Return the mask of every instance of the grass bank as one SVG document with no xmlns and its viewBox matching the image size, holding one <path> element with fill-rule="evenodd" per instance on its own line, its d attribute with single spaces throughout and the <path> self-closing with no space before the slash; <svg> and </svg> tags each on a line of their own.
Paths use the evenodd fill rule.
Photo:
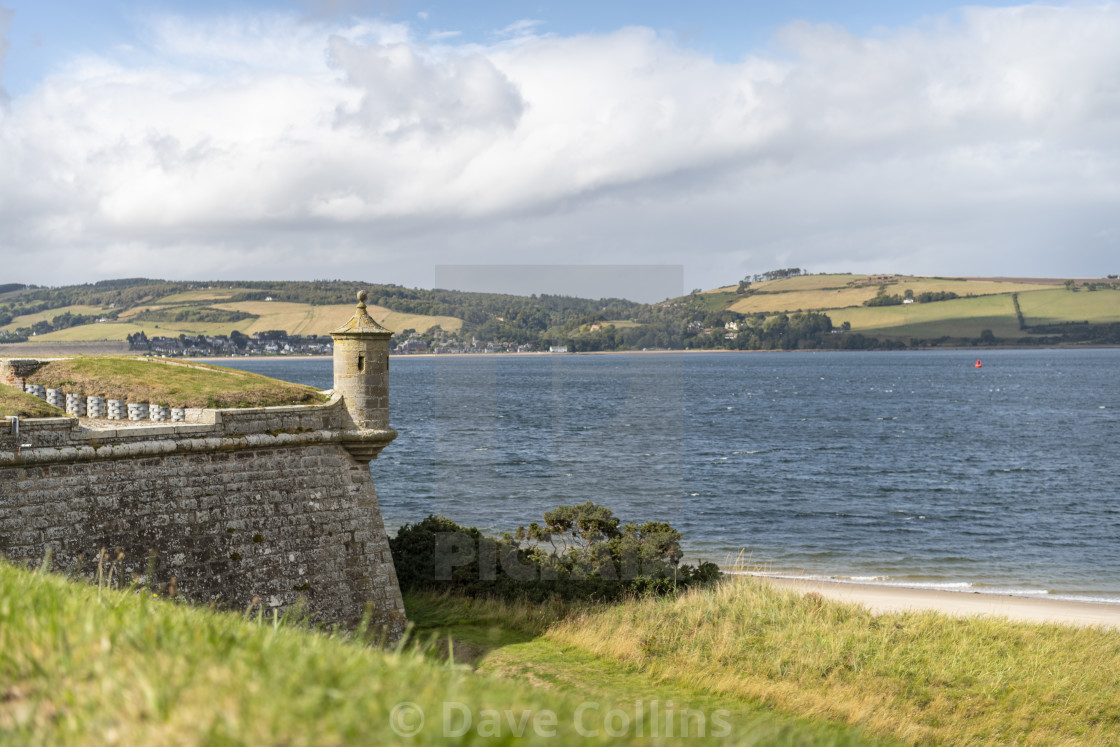
<svg viewBox="0 0 1120 747">
<path fill-rule="evenodd" d="M 469 666 L 441 661 L 429 649 L 382 651 L 349 634 L 311 631 L 254 613 L 243 616 L 190 607 L 140 590 L 109 590 L 0 562 L 0 744 L 274 744 L 297 745 L 384 744 L 440 744 L 469 741 L 540 744 L 619 743 L 643 742 L 802 745 L 860 744 L 849 730 L 830 726 L 801 728 L 790 720 L 740 721 L 729 711 L 730 731 L 726 737 L 712 736 L 719 724 L 709 719 L 705 738 L 697 738 L 697 713 L 689 721 L 690 737 L 680 738 L 680 717 L 674 724 L 672 738 L 651 738 L 655 724 L 665 736 L 666 696 L 683 690 L 661 690 L 647 681 L 645 691 L 662 705 L 656 714 L 636 712 L 637 704 L 602 693 L 610 663 L 583 652 L 562 666 L 571 687 L 551 687 L 509 671 L 507 677 L 474 673 Z M 546 610 L 533 621 L 531 611 L 501 626 L 504 645 L 531 642 L 540 626 L 557 617 Z M 448 614 L 457 615 L 463 607 L 450 606 Z"/>
<path fill-rule="evenodd" d="M 461 641 L 480 669 L 546 680 L 572 681 L 572 669 L 585 659 L 594 671 L 585 681 L 621 692 L 656 686 L 687 702 L 718 703 L 747 720 L 761 712 L 773 722 L 781 714 L 796 715 L 819 727 L 828 723 L 859 726 L 864 737 L 918 744 L 1120 744 L 1120 636 L 1113 630 L 1011 622 L 1000 618 L 954 618 L 930 612 L 874 615 L 857 606 L 774 588 L 757 579 L 733 578 L 713 590 L 698 590 L 674 599 L 649 599 L 602 607 L 541 607 L 527 611 L 504 602 L 446 602 L 423 597 L 405 599 L 412 618 Z M 502 638 L 531 632 L 523 642 Z"/>
<path fill-rule="evenodd" d="M 654 743 L 828 744 L 929 743 L 1116 744 L 1120 727 L 1120 637 L 1113 631 L 923 614 L 872 615 L 857 607 L 777 590 L 756 579 L 732 579 L 715 589 L 691 592 L 676 599 L 648 599 L 607 606 L 514 604 L 422 595 L 405 598 L 421 647 L 384 652 L 349 634 L 311 631 L 255 614 L 242 616 L 189 607 L 136 590 L 108 590 L 0 563 L 0 743 L 435 744 L 472 722 L 459 740 L 513 742 L 519 729 L 529 743 L 633 742 L 640 736 Z M 655 724 L 664 738 L 667 711 L 675 712 L 672 738 L 648 739 Z M 420 711 L 427 717 L 422 728 L 406 741 L 391 728 L 417 726 Z M 703 717 L 707 737 L 693 738 Z M 408 712 L 393 709 L 406 701 L 417 708 Z M 690 737 L 680 738 L 681 723 L 689 723 Z"/>
<path fill-rule="evenodd" d="M 690 593 L 676 599 L 653 599 L 566 616 L 547 629 L 547 639 L 641 671 L 654 681 L 670 681 L 714 694 L 752 699 L 781 711 L 862 726 L 871 734 L 919 743 L 1117 744 L 1120 738 L 1120 638 L 1114 630 L 1010 622 L 999 618 L 953 618 L 931 612 L 873 615 L 861 607 L 776 589 L 757 579 L 729 579 L 716 590 Z"/>
<path fill-rule="evenodd" d="M 146 358 L 100 357 L 81 357 L 49 362 L 27 378 L 29 382 L 63 390 L 134 402 L 160 403 L 178 407 L 247 407 L 322 403 L 327 399 L 313 388 L 281 381 L 249 372 L 198 363 L 185 363 Z"/>
<path fill-rule="evenodd" d="M 61 417 L 65 416 L 64 410 L 55 407 L 36 397 L 8 386 L 0 385 L 0 418 L 9 416 L 32 417 Z"/>
</svg>

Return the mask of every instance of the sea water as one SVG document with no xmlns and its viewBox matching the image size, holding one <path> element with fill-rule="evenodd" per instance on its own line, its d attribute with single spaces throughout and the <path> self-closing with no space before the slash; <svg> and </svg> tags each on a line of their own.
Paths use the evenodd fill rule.
<svg viewBox="0 0 1120 747">
<path fill-rule="evenodd" d="M 401 435 L 371 465 L 387 530 L 437 513 L 495 534 L 527 524 L 558 504 L 592 501 L 608 506 L 623 520 L 668 520 L 684 534 L 687 555 L 783 575 L 1120 603 L 1120 398 L 1117 394 L 1120 349 L 1087 350 L 565 355 L 394 357 L 391 364 L 391 422 Z M 331 387 L 331 360 L 274 358 L 233 360 L 227 364 L 322 388 Z"/>
</svg>

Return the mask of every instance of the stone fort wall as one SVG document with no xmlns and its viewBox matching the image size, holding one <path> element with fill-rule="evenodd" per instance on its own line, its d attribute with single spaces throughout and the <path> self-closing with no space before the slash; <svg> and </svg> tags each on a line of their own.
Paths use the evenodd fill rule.
<svg viewBox="0 0 1120 747">
<path fill-rule="evenodd" d="M 55 569 L 95 574 L 100 551 L 106 549 L 129 579 L 154 571 L 153 583 L 165 590 L 174 578 L 177 593 L 192 602 L 244 610 L 256 598 L 265 610 L 285 610 L 303 598 L 314 619 L 327 622 L 354 623 L 371 605 L 374 621 L 395 635 L 403 629 L 404 609 L 367 461 L 397 435 L 390 429 L 356 428 L 340 395 L 325 405 L 193 411 L 185 424 L 138 424 L 58 418 L 23 419 L 18 425 L 0 420 L 0 554 L 14 560 L 38 562 L 48 553 Z"/>
</svg>

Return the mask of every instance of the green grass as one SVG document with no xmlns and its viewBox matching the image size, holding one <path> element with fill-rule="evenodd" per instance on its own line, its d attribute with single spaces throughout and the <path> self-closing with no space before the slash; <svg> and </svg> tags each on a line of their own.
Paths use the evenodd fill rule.
<svg viewBox="0 0 1120 747">
<path fill-rule="evenodd" d="M 928 303 L 878 307 L 859 307 L 828 312 L 835 327 L 846 321 L 851 323 L 853 331 L 879 337 L 934 339 L 944 336 L 957 337 L 979 337 L 983 329 L 991 329 L 996 337 L 1017 339 L 1026 335 L 1019 328 L 1010 294 L 1001 294 Z M 1020 294 L 1021 300 L 1029 294 Z"/>
<path fill-rule="evenodd" d="M 1028 325 L 1037 325 L 1070 322 L 1088 321 L 1100 323 L 1120 322 L 1120 291 L 1110 289 L 1094 291 L 1080 290 L 1076 292 L 1068 291 L 1063 288 L 1023 294 L 1019 295 L 1020 307 Z"/>
<path fill-rule="evenodd" d="M 729 722 L 732 742 L 794 745 L 887 743 L 954 744 L 1117 744 L 1120 731 L 1120 639 L 1113 630 L 1020 623 L 989 617 L 957 618 L 928 613 L 873 615 L 861 607 L 776 589 L 761 579 L 739 578 L 676 598 L 635 600 L 613 605 L 527 605 L 410 594 L 405 601 L 420 647 L 387 651 L 368 646 L 358 635 L 311 631 L 255 612 L 246 616 L 190 607 L 140 589 L 112 590 L 0 563 L 0 743 L 351 744 L 401 743 L 388 726 L 394 705 L 415 702 L 429 716 L 414 742 L 424 745 L 443 741 L 443 702 L 462 703 L 476 733 L 485 708 L 531 718 L 547 711 L 557 714 L 558 738 L 536 738 L 530 725 L 527 740 L 564 744 L 584 741 L 572 725 L 599 729 L 600 741 L 610 741 L 602 719 L 612 708 L 634 715 L 637 702 L 652 703 Z M 513 741 L 509 725 L 502 725 L 503 742 Z"/>
<path fill-rule="evenodd" d="M 574 616 L 614 607 L 556 602 L 551 604 L 523 605 L 424 593 L 406 594 L 406 608 L 418 639 L 436 637 L 435 652 L 446 650 L 445 641 L 452 640 L 456 660 L 474 667 L 479 673 L 530 683 L 537 687 L 593 698 L 633 711 L 634 703 L 672 703 L 676 709 L 712 714 L 721 713 L 734 725 L 734 735 L 769 744 L 873 744 L 885 742 L 848 725 L 781 714 L 752 699 L 719 694 L 663 678 L 652 678 L 640 667 L 622 664 L 579 647 L 557 642 L 548 633 L 551 628 Z"/>
<path fill-rule="evenodd" d="M 156 359 L 107 357 L 80 357 L 49 362 L 27 378 L 29 382 L 63 390 L 129 401 L 166 404 L 177 407 L 249 407 L 322 403 L 326 398 L 313 388 L 280 381 L 256 374 L 204 364 L 171 362 Z"/>
<path fill-rule="evenodd" d="M 0 419 L 9 416 L 32 417 L 64 417 L 66 413 L 61 409 L 51 406 L 43 400 L 8 386 L 0 385 Z"/>
<path fill-rule="evenodd" d="M 641 693 L 652 699 L 680 695 L 682 704 L 692 704 L 688 692 L 643 681 L 632 690 L 626 679 L 609 682 L 601 676 L 612 664 L 574 651 L 568 663 L 552 648 L 522 650 L 519 656 L 552 658 L 567 679 L 552 682 L 478 675 L 467 666 L 439 661 L 431 650 L 408 648 L 389 652 L 363 643 L 360 636 L 335 632 L 314 632 L 254 612 L 245 616 L 191 607 L 141 589 L 109 590 L 0 562 L 0 744 L 282 744 L 286 745 L 437 744 L 474 740 L 491 743 L 570 744 L 634 742 L 637 718 L 614 739 L 608 729 L 618 729 L 622 721 L 607 721 L 611 709 L 635 715 L 635 702 L 595 694 L 598 690 Z M 799 745 L 860 743 L 845 727 L 800 727 L 792 721 L 738 720 L 730 713 L 730 739 L 645 739 L 652 743 L 709 743 Z M 389 728 L 396 706 L 410 702 L 427 716 L 417 735 L 405 739 Z M 451 715 L 449 727 L 462 729 L 462 712 L 471 713 L 471 728 L 464 736 L 445 735 L 444 710 Z M 705 708 L 724 703 L 722 699 L 694 701 Z M 555 736 L 549 734 L 548 714 L 555 715 Z M 599 688 L 585 689 L 581 683 L 599 681 Z M 488 738 L 487 728 L 495 728 L 498 737 Z M 524 723 L 524 739 L 514 736 Z M 645 720 L 646 735 L 654 724 Z"/>
<path fill-rule="evenodd" d="M 1120 744 L 1120 639 L 1115 630 L 1017 622 L 995 617 L 951 617 L 929 612 L 874 615 L 862 607 L 775 588 L 763 579 L 733 576 L 714 589 L 693 590 L 677 598 L 652 598 L 615 605 L 523 607 L 502 602 L 459 601 L 429 596 L 410 596 L 406 601 L 411 618 L 462 643 L 479 670 L 563 687 L 594 688 L 630 698 L 646 697 L 647 687 L 700 708 L 717 706 L 733 711 L 742 722 L 760 718 L 779 725 L 783 714 L 809 720 L 796 722 L 819 731 L 829 724 L 855 725 L 871 738 L 926 744 Z"/>
<path fill-rule="evenodd" d="M 930 613 L 873 615 L 864 608 L 776 589 L 759 579 L 738 577 L 711 591 L 691 592 L 677 599 L 651 599 L 568 617 L 548 629 L 547 639 L 641 671 L 652 680 L 671 682 L 715 695 L 753 699 L 779 710 L 825 720 L 860 724 L 872 734 L 917 743 L 960 744 L 1117 744 L 1120 733 L 1120 639 L 1114 630 L 1020 623 L 988 617 L 956 618 Z"/>
</svg>

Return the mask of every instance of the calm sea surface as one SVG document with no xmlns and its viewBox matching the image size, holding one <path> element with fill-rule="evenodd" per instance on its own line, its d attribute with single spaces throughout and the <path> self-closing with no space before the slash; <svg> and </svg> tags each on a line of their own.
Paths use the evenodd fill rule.
<svg viewBox="0 0 1120 747">
<path fill-rule="evenodd" d="M 487 531 L 513 530 L 558 504 L 591 500 L 609 506 L 624 520 L 664 519 L 683 532 L 688 555 L 728 564 L 741 554 L 750 566 L 774 572 L 909 586 L 1042 595 L 1120 603 L 1120 350 L 984 351 L 981 370 L 969 351 L 393 358 L 391 365 L 391 421 L 401 434 L 371 466 L 388 530 L 436 512 Z M 331 360 L 255 359 L 227 364 L 326 389 L 332 385 Z"/>
</svg>

